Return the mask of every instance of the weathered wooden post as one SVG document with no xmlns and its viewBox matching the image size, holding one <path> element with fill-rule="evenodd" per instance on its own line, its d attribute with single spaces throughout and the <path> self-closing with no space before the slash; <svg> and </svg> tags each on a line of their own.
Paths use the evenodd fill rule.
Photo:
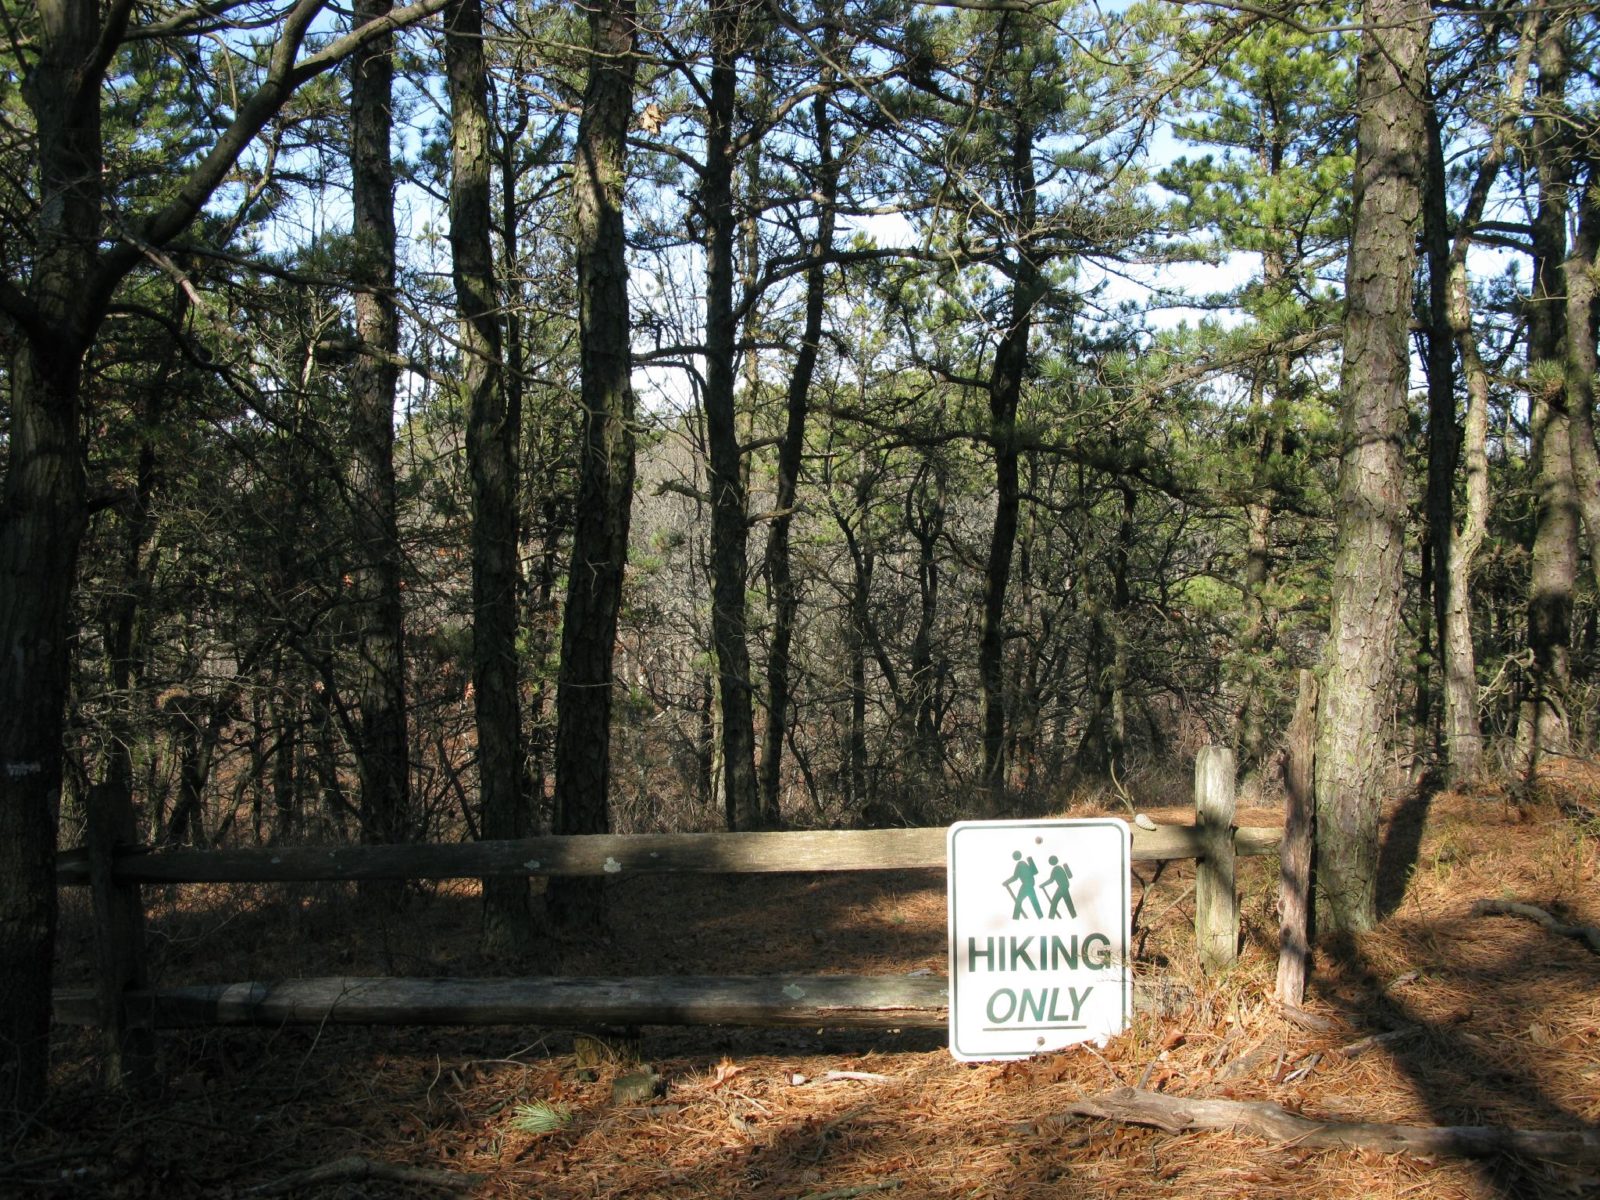
<svg viewBox="0 0 1600 1200">
<path fill-rule="evenodd" d="M 1313 766 L 1318 685 L 1315 675 L 1309 670 L 1300 671 L 1297 704 L 1289 729 L 1283 770 L 1286 796 L 1285 831 L 1280 853 L 1280 935 L 1276 987 L 1278 1002 L 1296 1008 L 1302 1005 L 1309 964 L 1309 932 L 1311 921 L 1311 874 L 1314 811 Z"/>
<path fill-rule="evenodd" d="M 101 1034 L 107 1084 L 114 1090 L 141 1089 L 153 1081 L 155 1072 L 155 1043 L 152 1029 L 130 1020 L 125 998 L 127 991 L 147 987 L 144 953 L 144 917 L 139 884 L 116 882 L 113 872 L 116 847 L 135 843 L 133 815 L 124 792 L 99 784 L 89 790 L 86 807 L 86 847 L 88 858 L 97 968 L 96 1005 Z"/>
<path fill-rule="evenodd" d="M 1197 862 L 1196 885 L 1196 936 L 1201 967 L 1208 971 L 1227 967 L 1236 961 L 1239 930 L 1239 908 L 1236 890 L 1233 828 L 1236 800 L 1236 769 L 1234 752 L 1228 748 L 1212 745 L 1202 748 L 1196 758 L 1195 781 L 1196 824 L 1204 854 Z"/>
</svg>

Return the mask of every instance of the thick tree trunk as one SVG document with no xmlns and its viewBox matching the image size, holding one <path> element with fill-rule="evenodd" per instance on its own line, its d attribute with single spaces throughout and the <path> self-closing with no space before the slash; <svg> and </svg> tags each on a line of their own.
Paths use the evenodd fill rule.
<svg viewBox="0 0 1600 1200">
<path fill-rule="evenodd" d="M 1600 588 L 1600 455 L 1597 451 L 1593 415 L 1597 366 L 1596 361 L 1597 281 L 1600 277 L 1600 159 L 1592 159 L 1588 166 L 1587 186 L 1577 191 L 1581 199 L 1577 227 L 1564 270 L 1567 289 L 1565 379 L 1571 423 L 1571 439 L 1575 480 L 1587 536 L 1591 569 Z"/>
<path fill-rule="evenodd" d="M 1564 112 L 1567 69 L 1565 17 L 1555 16 L 1541 33 L 1537 52 L 1538 98 L 1532 149 L 1540 196 L 1533 222 L 1533 289 L 1528 303 L 1531 457 L 1535 469 L 1536 519 L 1528 603 L 1528 640 L 1533 662 L 1519 728 L 1519 746 L 1531 771 L 1541 753 L 1567 749 L 1566 699 L 1570 678 L 1571 623 L 1578 562 L 1578 498 L 1573 468 L 1572 429 L 1564 375 L 1566 226 L 1572 170 Z"/>
<path fill-rule="evenodd" d="M 806 300 L 804 326 L 787 393 L 787 422 L 778 455 L 775 510 L 766 550 L 766 567 L 773 598 L 773 625 L 767 666 L 768 708 L 760 770 L 761 799 L 765 826 L 775 828 L 781 824 L 780 792 L 782 748 L 788 724 L 790 689 L 790 653 L 799 597 L 790 562 L 790 531 L 806 434 L 810 389 L 820 345 L 825 304 L 825 260 L 832 250 L 839 173 L 833 159 L 828 95 L 819 93 L 813 100 L 813 120 L 819 164 L 818 197 L 816 205 L 817 230 L 806 275 Z M 824 78 L 831 82 L 831 70 L 824 70 Z"/>
<path fill-rule="evenodd" d="M 1425 60 L 1430 14 L 1423 0 L 1366 0 L 1359 67 L 1357 152 L 1352 238 L 1346 271 L 1347 310 L 1341 383 L 1343 448 L 1338 493 L 1339 528 L 1332 582 L 1332 607 L 1319 715 L 1316 778 L 1317 874 L 1328 931 L 1364 930 L 1375 924 L 1378 821 L 1386 775 L 1386 734 L 1397 676 L 1406 506 L 1403 487 L 1409 365 L 1408 339 L 1415 237 L 1426 170 L 1424 114 Z"/>
<path fill-rule="evenodd" d="M 69 684 L 71 595 L 87 509 L 80 398 L 81 366 L 91 332 L 85 328 L 80 300 L 101 228 L 99 75 L 83 78 L 101 31 L 96 0 L 41 0 L 33 66 L 23 92 L 35 120 L 40 204 L 28 291 L 33 318 L 11 356 L 8 460 L 0 518 L 0 1129 L 36 1107 L 45 1097 L 56 897 L 53 866 L 61 780 L 63 719 Z"/>
<path fill-rule="evenodd" d="M 705 230 L 707 266 L 705 407 L 712 506 L 711 564 L 713 649 L 717 661 L 726 817 L 729 830 L 759 829 L 762 815 L 755 772 L 752 682 L 747 640 L 746 587 L 748 521 L 742 456 L 737 436 L 735 404 L 735 349 L 738 322 L 734 309 L 734 240 L 736 228 L 732 183 L 734 164 L 733 129 L 737 83 L 735 70 L 742 12 L 732 5 L 715 7 L 711 16 L 713 53 L 708 106 L 706 153 L 700 201 Z"/>
<path fill-rule="evenodd" d="M 526 807 L 521 788 L 522 768 L 517 649 L 518 542 L 517 459 L 520 437 L 520 413 L 511 409 L 501 380 L 502 338 L 491 241 L 491 137 L 481 0 L 452 0 L 445 13 L 445 55 L 451 119 L 450 237 L 462 352 L 462 384 L 467 406 L 467 453 L 472 495 L 473 673 L 478 741 L 481 837 L 492 839 L 515 838 L 527 833 Z M 530 936 L 529 890 L 524 880 L 484 880 L 481 944 L 486 955 L 514 958 L 528 952 Z"/>
<path fill-rule="evenodd" d="M 68 689 L 71 600 L 77 553 L 87 522 L 78 391 L 81 348 L 37 348 L 26 341 L 12 358 L 9 455 L 0 538 L 0 1128 L 37 1107 L 45 1092 L 56 897 L 54 874 L 57 811 L 61 784 L 63 719 Z M 42 275 L 61 266 L 42 262 L 35 269 Z"/>
<path fill-rule="evenodd" d="M 394 457 L 394 408 L 397 382 L 398 320 L 394 298 L 395 264 L 394 180 L 391 156 L 393 38 L 376 39 L 352 64 L 351 156 L 356 334 L 363 348 L 350 369 L 351 494 L 356 538 L 355 559 L 349 572 L 359 634 L 359 664 L 356 682 L 356 755 L 360 786 L 361 836 L 367 842 L 398 842 L 408 837 L 411 813 L 404 659 L 404 620 L 401 596 L 402 558 L 398 532 Z M 357 25 L 388 14 L 391 0 L 359 0 L 353 15 Z M 396 903 L 401 892 L 391 888 L 382 898 Z"/>
<path fill-rule="evenodd" d="M 558 684 L 555 832 L 565 834 L 609 832 L 609 758 L 614 652 L 627 554 L 634 472 L 635 440 L 623 210 L 626 142 L 637 65 L 633 0 L 616 0 L 590 8 L 590 65 L 578 138 L 574 178 L 574 218 L 578 267 L 583 443 Z M 602 898 L 593 881 L 564 882 L 551 893 L 552 916 L 567 926 L 597 923 Z"/>
</svg>

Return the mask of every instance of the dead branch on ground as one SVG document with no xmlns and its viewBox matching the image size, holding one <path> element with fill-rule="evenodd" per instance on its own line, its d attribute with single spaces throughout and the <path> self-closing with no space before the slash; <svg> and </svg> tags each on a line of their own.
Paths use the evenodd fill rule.
<svg viewBox="0 0 1600 1200">
<path fill-rule="evenodd" d="M 1501 915 L 1516 916 L 1531 920 L 1557 935 L 1575 938 L 1586 943 L 1593 952 L 1600 955 L 1600 926 L 1562 923 L 1545 910 L 1530 904 L 1501 900 L 1481 899 L 1475 902 L 1471 911 L 1473 916 Z"/>
<path fill-rule="evenodd" d="M 1229 1130 L 1302 1146 L 1352 1148 L 1417 1155 L 1448 1154 L 1476 1158 L 1511 1152 L 1565 1162 L 1600 1161 L 1600 1130 L 1556 1131 L 1518 1129 L 1498 1126 L 1423 1127 L 1381 1123 L 1324 1121 L 1298 1115 L 1269 1102 L 1210 1099 L 1165 1095 L 1125 1087 L 1072 1103 L 1065 1108 L 1068 1113 L 1156 1127 L 1172 1134 L 1192 1130 Z"/>
</svg>

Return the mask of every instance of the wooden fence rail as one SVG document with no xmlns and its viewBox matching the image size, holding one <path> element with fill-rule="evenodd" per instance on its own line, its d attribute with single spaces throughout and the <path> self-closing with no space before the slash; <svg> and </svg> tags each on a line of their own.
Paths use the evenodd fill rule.
<svg viewBox="0 0 1600 1200">
<path fill-rule="evenodd" d="M 338 977 L 180 987 L 129 994 L 128 1014 L 131 1024 L 162 1028 L 255 1025 L 539 1025 L 558 1028 L 642 1025 L 740 1025 L 817 1027 L 938 1028 L 947 1023 L 948 981 L 936 976 L 867 977 L 825 976 L 695 977 L 693 976 L 619 978 L 501 978 L 449 979 Z M 63 992 L 56 1005 L 56 1019 L 65 1024 L 98 1024 L 98 1004 L 93 992 Z"/>
<path fill-rule="evenodd" d="M 124 848 L 113 857 L 110 876 L 118 884 L 233 883 L 479 878 L 526 876 L 621 876 L 669 873 L 736 873 L 872 871 L 946 867 L 946 829 L 937 827 L 886 830 L 564 836 L 469 843 L 148 851 Z M 1132 856 L 1137 862 L 1205 858 L 1208 833 L 1195 826 L 1161 826 L 1154 830 L 1133 829 Z M 1233 853 L 1242 856 L 1277 854 L 1281 829 L 1248 827 L 1232 829 Z M 90 855 L 82 849 L 63 852 L 57 859 L 57 881 L 65 886 L 90 883 Z"/>
<path fill-rule="evenodd" d="M 733 1024 L 900 1028 L 942 1026 L 947 1019 L 948 981 L 936 976 L 898 976 L 444 979 L 324 978 L 151 989 L 143 986 L 136 947 L 109 952 L 139 926 L 139 888 L 145 884 L 294 882 L 552 876 L 623 877 L 642 874 L 878 871 L 946 867 L 946 828 L 861 831 L 564 836 L 470 843 L 154 851 L 99 843 L 59 855 L 56 876 L 61 885 L 89 885 L 95 893 L 96 937 L 104 967 L 96 990 L 57 993 L 56 1020 L 103 1027 L 109 1071 L 118 1083 L 138 1056 L 127 1049 L 151 1029 L 206 1025 L 359 1024 L 532 1024 L 536 1025 Z M 1234 826 L 1232 752 L 1209 747 L 1196 764 L 1196 824 L 1132 829 L 1133 860 L 1197 859 L 1196 937 L 1208 970 L 1232 962 L 1239 937 L 1234 857 L 1278 854 L 1282 830 Z M 1160 988 L 1135 990 L 1135 1005 L 1159 1003 Z"/>
</svg>

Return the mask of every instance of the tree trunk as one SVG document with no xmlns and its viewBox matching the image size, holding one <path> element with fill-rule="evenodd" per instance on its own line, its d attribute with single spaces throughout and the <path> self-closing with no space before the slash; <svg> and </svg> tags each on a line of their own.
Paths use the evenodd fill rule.
<svg viewBox="0 0 1600 1200">
<path fill-rule="evenodd" d="M 1572 434 L 1564 374 L 1566 224 L 1573 164 L 1565 144 L 1566 28 L 1564 16 L 1554 16 L 1542 32 L 1537 52 L 1538 96 L 1532 151 L 1540 196 L 1533 223 L 1533 288 L 1528 304 L 1528 363 L 1531 445 L 1537 503 L 1528 607 L 1528 637 L 1533 663 L 1519 726 L 1519 745 L 1531 773 L 1542 752 L 1564 752 L 1567 742 L 1566 700 L 1570 676 L 1571 625 L 1578 556 L 1578 501 L 1573 469 Z"/>
<path fill-rule="evenodd" d="M 491 240 L 491 139 L 481 0 L 452 0 L 445 13 L 445 56 L 451 116 L 450 237 L 462 352 L 462 384 L 467 406 L 467 453 L 472 495 L 473 631 L 473 673 L 478 741 L 481 835 L 488 840 L 526 835 L 526 808 L 521 791 L 522 768 L 517 649 L 518 539 L 517 460 L 520 438 L 520 413 L 511 409 L 501 380 L 502 340 Z M 481 947 L 488 956 L 515 958 L 528 952 L 530 936 L 529 889 L 524 880 L 484 880 Z"/>
<path fill-rule="evenodd" d="M 271 781 L 273 808 L 272 843 L 286 843 L 295 840 L 302 822 L 298 764 L 302 722 L 299 698 L 280 696 L 267 705 L 269 728 L 275 728 L 277 740 L 270 752 L 272 758 Z M 274 669 L 274 682 L 278 679 L 280 672 Z"/>
<path fill-rule="evenodd" d="M 45 1096 L 56 897 L 54 862 L 62 764 L 63 719 L 68 690 L 71 599 L 78 550 L 87 522 L 78 392 L 81 348 L 36 347 L 24 341 L 12 358 L 9 455 L 0 538 L 0 1128 L 35 1109 Z M 35 265 L 43 286 L 69 287 L 70 251 L 61 248 Z"/>
<path fill-rule="evenodd" d="M 1467 392 L 1467 406 L 1461 432 L 1461 460 L 1465 481 L 1465 507 L 1450 543 L 1447 566 L 1448 591 L 1441 632 L 1444 678 L 1443 746 L 1447 780 L 1454 785 L 1471 778 L 1480 765 L 1483 749 L 1471 614 L 1471 569 L 1486 534 L 1489 502 L 1487 443 L 1490 378 L 1481 360 L 1471 323 L 1469 295 L 1464 262 L 1451 262 L 1448 299 L 1451 330 L 1460 356 Z"/>
<path fill-rule="evenodd" d="M 780 792 L 782 747 L 787 726 L 790 691 L 790 652 L 799 598 L 790 563 L 790 531 L 806 434 L 809 394 L 821 340 L 825 301 L 825 259 L 832 251 L 839 172 L 833 158 L 828 95 L 819 93 L 812 101 L 818 160 L 817 232 L 807 272 L 804 326 L 787 393 L 787 424 L 779 449 L 773 519 L 766 551 L 766 565 L 774 606 L 772 635 L 767 667 L 768 709 L 760 771 L 763 824 L 774 829 L 781 824 Z M 824 80 L 831 82 L 831 69 L 824 69 Z"/>
<path fill-rule="evenodd" d="M 868 534 L 868 509 L 875 477 L 863 463 L 854 485 L 853 506 L 855 530 L 845 529 L 852 565 L 848 626 L 845 639 L 849 661 L 850 701 L 846 754 L 849 803 L 854 814 L 871 822 L 874 818 L 867 735 L 867 658 L 871 634 L 871 595 L 876 566 L 876 555 Z"/>
<path fill-rule="evenodd" d="M 1426 525 L 1423 568 L 1424 596 L 1431 592 L 1431 610 L 1424 601 L 1418 670 L 1417 739 L 1423 745 L 1433 716 L 1429 693 L 1432 657 L 1440 660 L 1448 691 L 1450 666 L 1445 660 L 1449 637 L 1447 625 L 1453 601 L 1453 580 L 1450 567 L 1455 531 L 1455 476 L 1461 441 L 1456 412 L 1455 340 L 1449 313 L 1450 246 L 1447 182 L 1440 124 L 1431 96 L 1426 112 L 1427 172 L 1423 211 L 1423 239 L 1428 281 L 1428 321 L 1426 335 L 1426 371 L 1428 387 L 1428 468 L 1425 501 Z M 1428 645 L 1430 629 L 1437 629 L 1438 652 Z M 1443 725 L 1439 726 L 1439 749 L 1444 750 Z"/>
<path fill-rule="evenodd" d="M 578 272 L 583 438 L 572 557 L 563 627 L 558 695 L 555 832 L 565 834 L 609 832 L 609 756 L 614 654 L 628 544 L 634 472 L 635 442 L 623 208 L 627 132 L 637 65 L 633 0 L 615 0 L 590 8 L 590 65 L 578 135 L 573 191 Z M 552 915 L 565 926 L 597 924 L 603 899 L 594 881 L 564 881 L 551 892 Z"/>
<path fill-rule="evenodd" d="M 934 636 L 939 597 L 940 569 L 935 552 L 945 521 L 945 480 L 941 470 L 927 462 L 920 468 L 918 482 L 908 493 L 906 501 L 906 526 L 917 544 L 918 618 L 910 649 L 911 687 L 915 713 L 914 752 L 921 784 L 930 783 L 940 775 L 943 760 L 939 739 L 938 667 L 934 655 Z M 929 475 L 936 477 L 930 485 Z"/>
<path fill-rule="evenodd" d="M 1037 192 L 1033 162 L 1033 130 L 1019 115 L 1012 133 L 1010 172 L 1015 197 L 1018 247 L 1013 269 L 1008 325 L 997 349 L 989 384 L 990 441 L 995 457 L 996 485 L 995 509 L 984 576 L 982 623 L 979 642 L 978 665 L 982 693 L 983 803 L 985 815 L 997 818 L 1008 810 L 1005 752 L 1004 623 L 1005 602 L 1018 526 L 1019 488 L 1016 418 L 1027 368 L 1033 310 L 1045 291 L 1041 273 L 1028 240 L 1036 226 Z"/>
<path fill-rule="evenodd" d="M 1251 804 L 1260 797 L 1263 760 L 1266 756 L 1268 671 L 1262 659 L 1267 650 L 1268 621 L 1266 591 L 1270 579 L 1272 516 L 1270 471 L 1274 456 L 1278 453 L 1265 394 L 1267 386 L 1263 376 L 1268 369 L 1264 364 L 1257 369 L 1252 388 L 1252 413 L 1269 427 L 1260 433 L 1253 473 L 1251 498 L 1245 503 L 1246 546 L 1238 656 L 1241 692 L 1235 712 L 1235 742 L 1238 747 L 1241 795 Z M 1274 379 L 1277 387 L 1287 386 L 1285 379 Z"/>
<path fill-rule="evenodd" d="M 205 847 L 208 843 L 205 827 L 204 800 L 221 735 L 231 721 L 231 711 L 237 696 L 231 691 L 219 696 L 185 696 L 171 701 L 168 710 L 175 722 L 175 734 L 179 748 L 179 778 L 178 797 L 166 830 L 157 836 L 157 841 L 164 845 Z"/>
<path fill-rule="evenodd" d="M 1385 781 L 1386 730 L 1398 674 L 1397 639 L 1400 622 L 1406 505 L 1403 486 L 1409 367 L 1408 339 L 1415 237 L 1426 170 L 1424 95 L 1429 9 L 1421 0 L 1366 0 L 1359 67 L 1357 148 L 1352 237 L 1346 271 L 1347 310 L 1341 383 L 1343 448 L 1338 493 L 1339 526 L 1332 580 L 1332 606 L 1319 714 L 1316 781 L 1317 877 L 1325 896 L 1326 928 L 1331 932 L 1364 930 L 1375 924 L 1379 815 Z"/>
<path fill-rule="evenodd" d="M 156 524 L 152 504 L 160 476 L 155 437 L 164 416 L 165 399 L 174 384 L 174 369 L 180 352 L 176 339 L 168 339 L 162 361 L 145 387 L 139 418 L 140 432 L 133 496 L 121 519 L 122 545 L 120 581 L 108 603 L 103 627 L 108 682 L 115 699 L 108 715 L 103 774 L 97 790 L 103 813 L 118 829 L 136 829 L 134 746 L 149 734 L 150 701 L 139 690 L 149 658 L 140 618 L 149 598 L 156 556 L 148 553 Z M 183 289 L 175 285 L 169 316 L 175 329 L 181 326 L 189 305 Z M 141 724 L 132 710 L 137 702 L 147 720 Z"/>
<path fill-rule="evenodd" d="M 1113 592 L 1112 623 L 1113 655 L 1110 682 L 1110 701 L 1111 717 L 1108 744 L 1108 764 L 1114 778 L 1121 778 L 1126 769 L 1127 715 L 1126 691 L 1130 670 L 1129 662 L 1127 624 L 1132 598 L 1129 576 L 1130 557 L 1134 539 L 1134 520 L 1137 496 L 1133 488 L 1124 481 L 1119 484 L 1122 508 L 1113 560 Z"/>
<path fill-rule="evenodd" d="M 0 520 L 0 1128 L 31 1112 L 45 1097 L 56 897 L 53 866 L 61 780 L 63 719 L 69 683 L 71 598 L 78 552 L 88 519 L 80 405 L 81 368 L 90 332 L 83 327 L 79 298 L 101 230 L 99 77 L 82 78 L 101 31 L 96 0 L 41 0 L 35 47 L 37 58 L 23 88 L 37 128 L 39 205 L 28 294 L 34 313 L 11 357 L 8 461 Z"/>
<path fill-rule="evenodd" d="M 1448 327 L 1459 357 L 1468 402 L 1459 433 L 1460 461 L 1465 483 L 1465 507 L 1448 545 L 1440 634 L 1444 692 L 1442 742 L 1447 782 L 1458 785 L 1478 771 L 1483 749 L 1471 614 L 1472 567 L 1486 534 L 1489 499 L 1487 445 L 1490 381 L 1473 331 L 1465 262 L 1472 231 L 1476 227 L 1506 156 L 1514 121 L 1520 115 L 1534 44 L 1533 37 L 1523 36 L 1513 64 L 1503 116 L 1476 174 L 1449 256 L 1446 296 Z M 1437 160 L 1430 167 L 1430 189 L 1439 188 Z M 1442 149 L 1430 134 L 1430 158 L 1442 157 Z M 1531 14 L 1523 20 L 1529 25 L 1538 18 Z"/>
<path fill-rule="evenodd" d="M 1571 423 L 1571 440 L 1575 480 L 1587 535 L 1591 570 L 1600 588 L 1600 457 L 1596 446 L 1593 413 L 1595 399 L 1596 357 L 1597 281 L 1600 276 L 1600 158 L 1589 161 L 1587 186 L 1578 190 L 1580 209 L 1577 227 L 1564 270 L 1567 290 L 1565 380 Z"/>
<path fill-rule="evenodd" d="M 708 479 L 712 502 L 711 572 L 713 649 L 717 660 L 726 818 L 730 831 L 760 828 L 762 815 L 755 773 L 751 674 L 746 629 L 747 512 L 742 456 L 737 437 L 735 402 L 735 348 L 738 326 L 733 301 L 735 216 L 732 186 L 734 165 L 733 122 L 735 114 L 740 8 L 727 4 L 712 10 L 712 64 L 707 112 L 707 144 L 700 203 L 705 230 L 707 263 L 705 408 L 709 460 Z"/>
<path fill-rule="evenodd" d="M 398 532 L 394 456 L 394 408 L 397 382 L 398 322 L 394 297 L 395 265 L 394 179 L 391 156 L 393 38 L 376 39 L 352 64 L 351 121 L 352 221 L 357 254 L 353 274 L 356 332 L 363 349 L 352 365 L 350 383 L 351 492 L 356 539 L 355 560 L 350 571 L 360 654 L 356 685 L 356 759 L 361 788 L 360 809 L 363 841 L 380 843 L 402 841 L 408 836 L 411 812 L 404 659 L 404 620 L 401 596 L 402 556 Z M 387 15 L 391 0 L 359 0 L 353 15 L 357 25 Z M 391 888 L 371 894 L 393 905 L 403 893 Z"/>
</svg>

